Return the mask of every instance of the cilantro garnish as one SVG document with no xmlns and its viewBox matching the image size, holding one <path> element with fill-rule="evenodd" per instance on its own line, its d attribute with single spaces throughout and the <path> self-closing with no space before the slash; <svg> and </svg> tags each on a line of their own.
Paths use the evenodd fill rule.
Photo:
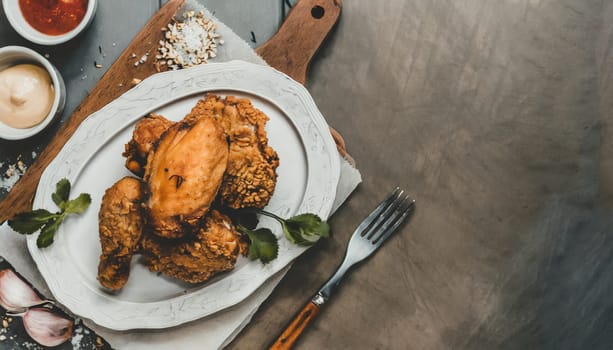
<svg viewBox="0 0 613 350">
<path fill-rule="evenodd" d="M 242 233 L 246 234 L 251 242 L 249 249 L 248 257 L 252 260 L 259 260 L 265 264 L 275 259 L 278 254 L 278 242 L 276 236 L 272 233 L 270 229 L 264 228 L 253 230 L 251 230 L 243 226 L 239 225 L 238 228 Z"/>
<path fill-rule="evenodd" d="M 315 214 L 309 213 L 299 214 L 288 219 L 284 219 L 274 214 L 261 209 L 254 209 L 255 212 L 275 219 L 280 223 L 286 238 L 293 243 L 302 246 L 310 246 L 317 242 L 320 237 L 329 238 L 330 229 L 328 223 Z M 278 253 L 278 243 L 277 239 L 270 229 L 265 228 L 255 229 L 248 228 L 244 225 L 239 223 L 237 226 L 240 232 L 247 235 L 251 242 L 249 250 L 249 258 L 253 260 L 259 259 L 264 263 L 268 263 L 276 258 Z"/>
<path fill-rule="evenodd" d="M 89 194 L 85 193 L 80 194 L 77 198 L 70 200 L 69 198 L 71 187 L 70 182 L 64 178 L 59 181 L 56 185 L 56 190 L 52 195 L 52 200 L 60 209 L 60 211 L 53 213 L 45 209 L 38 209 L 28 212 L 19 213 L 9 220 L 8 224 L 12 229 L 21 234 L 32 234 L 40 229 L 41 231 L 37 240 L 37 247 L 42 248 L 47 247 L 53 243 L 55 234 L 58 228 L 68 215 L 73 214 L 81 214 L 86 210 L 91 202 L 91 198 Z"/>
</svg>

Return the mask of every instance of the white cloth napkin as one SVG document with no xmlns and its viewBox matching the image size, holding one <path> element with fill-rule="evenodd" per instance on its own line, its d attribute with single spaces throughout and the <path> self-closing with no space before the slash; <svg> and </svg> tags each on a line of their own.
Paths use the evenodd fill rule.
<svg viewBox="0 0 613 350">
<path fill-rule="evenodd" d="M 119 332 L 106 329 L 86 321 L 87 325 L 103 337 L 116 349 L 145 349 L 149 350 L 184 349 L 217 349 L 226 346 L 248 324 L 262 302 L 269 296 L 288 270 L 290 265 L 271 278 L 245 300 L 230 308 L 196 321 L 169 329 L 155 330 L 123 331 Z M 15 233 L 6 223 L 0 226 L 0 255 L 4 256 L 24 276 L 45 295 L 51 295 L 28 253 L 24 236 Z M 218 23 L 218 32 L 226 43 L 218 49 L 215 63 L 237 59 L 259 64 L 266 64 L 264 60 L 255 53 L 253 49 L 229 28 L 211 15 L 203 6 L 193 0 L 187 0 L 183 8 L 177 14 L 181 14 L 186 10 L 201 10 Z M 341 175 L 332 212 L 336 211 L 362 180 L 359 171 L 345 159 L 339 155 L 341 159 Z"/>
</svg>

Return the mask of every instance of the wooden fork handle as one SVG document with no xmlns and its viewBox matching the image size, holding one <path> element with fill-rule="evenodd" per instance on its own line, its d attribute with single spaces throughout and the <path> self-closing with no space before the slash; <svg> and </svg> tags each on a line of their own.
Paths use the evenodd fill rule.
<svg viewBox="0 0 613 350">
<path fill-rule="evenodd" d="M 298 338 L 314 318 L 319 311 L 320 307 L 312 301 L 309 301 L 285 329 L 272 345 L 269 348 L 269 350 L 284 350 L 291 349 Z"/>
</svg>

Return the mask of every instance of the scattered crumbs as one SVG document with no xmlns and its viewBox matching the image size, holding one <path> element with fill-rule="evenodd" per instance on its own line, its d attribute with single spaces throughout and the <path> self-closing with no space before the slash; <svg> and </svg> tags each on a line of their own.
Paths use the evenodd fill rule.
<svg viewBox="0 0 613 350">
<path fill-rule="evenodd" d="M 94 66 L 97 68 L 102 68 L 102 65 L 98 63 L 95 61 L 94 62 Z"/>
<path fill-rule="evenodd" d="M 85 80 L 87 77 L 87 75 L 83 75 L 81 78 L 81 80 Z"/>
<path fill-rule="evenodd" d="M 71 342 L 73 349 L 80 349 L 81 347 L 81 343 L 83 339 L 83 334 L 79 332 L 72 335 Z"/>
<path fill-rule="evenodd" d="M 137 78 L 133 78 L 131 82 L 132 85 L 135 85 L 139 84 L 142 80 Z"/>
<path fill-rule="evenodd" d="M 6 190 L 8 193 L 17 182 L 27 169 L 27 166 L 20 160 L 15 164 L 9 164 L 7 169 L 0 177 L 0 189 Z M 1 166 L 5 164 L 0 164 Z"/>
<path fill-rule="evenodd" d="M 138 59 L 134 64 L 134 66 L 138 66 L 145 63 L 147 61 L 149 54 L 149 52 L 147 52 Z M 132 56 L 133 58 L 137 56 L 133 53 Z"/>
<path fill-rule="evenodd" d="M 49 57 L 50 59 L 50 54 L 48 53 L 46 53 L 45 52 L 44 57 L 48 59 Z"/>
<path fill-rule="evenodd" d="M 125 85 L 123 83 L 119 83 L 118 85 L 119 87 L 123 87 Z"/>
<path fill-rule="evenodd" d="M 115 41 L 114 43 L 113 41 L 112 46 L 115 47 L 116 45 Z"/>
<path fill-rule="evenodd" d="M 132 53 L 131 56 L 133 58 L 134 58 L 138 56 L 134 53 Z"/>
<path fill-rule="evenodd" d="M 31 155 L 32 159 L 35 159 L 37 157 L 37 153 L 34 151 L 32 151 Z"/>
<path fill-rule="evenodd" d="M 217 46 L 223 44 L 217 31 L 217 24 L 205 16 L 201 10 L 197 14 L 193 11 L 188 11 L 183 14 L 183 22 L 173 21 L 167 25 L 167 29 L 163 31 L 165 39 L 159 42 L 158 52 L 156 59 L 160 66 L 166 65 L 168 69 L 174 70 L 207 63 L 209 59 L 217 56 Z"/>
<path fill-rule="evenodd" d="M 1 335 L 0 336 L 0 341 L 3 341 L 7 339 L 5 335 L 3 334 Z"/>
<path fill-rule="evenodd" d="M 9 324 L 7 320 L 5 318 L 2 322 L 2 327 L 4 328 L 8 328 L 9 326 Z"/>
<path fill-rule="evenodd" d="M 37 344 L 32 342 L 25 342 L 21 345 L 26 349 L 38 349 L 41 347 Z"/>
<path fill-rule="evenodd" d="M 82 66 L 80 69 L 80 72 L 83 72 L 84 70 L 84 69 Z"/>
</svg>

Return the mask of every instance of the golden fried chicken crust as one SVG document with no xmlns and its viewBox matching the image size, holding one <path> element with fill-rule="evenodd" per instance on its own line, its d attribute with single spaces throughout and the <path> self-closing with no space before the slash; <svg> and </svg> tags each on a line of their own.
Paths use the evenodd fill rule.
<svg viewBox="0 0 613 350">
<path fill-rule="evenodd" d="M 204 217 L 217 194 L 227 166 L 228 156 L 228 143 L 222 127 L 216 119 L 207 117 L 181 121 L 171 126 L 162 136 L 154 148 L 149 154 L 144 179 L 148 186 L 149 194 L 146 202 L 148 223 L 154 233 L 164 238 L 179 238 L 189 233 L 191 228 L 197 226 L 198 222 Z"/>
<path fill-rule="evenodd" d="M 124 286 L 129 276 L 131 259 L 134 254 L 141 253 L 150 271 L 157 271 L 189 283 L 201 283 L 222 272 L 233 269 L 239 255 L 248 253 L 249 241 L 235 229 L 230 218 L 211 208 L 212 204 L 221 209 L 262 208 L 267 205 L 275 189 L 279 162 L 278 154 L 269 146 L 265 128 L 268 118 L 263 112 L 255 108 L 249 100 L 230 96 L 223 98 L 210 93 L 199 101 L 180 122 L 174 123 L 159 115 L 146 116 L 136 124 L 131 140 L 124 146 L 125 167 L 144 180 L 127 177 L 120 180 L 105 192 L 99 214 L 100 240 L 102 248 L 98 276 L 100 284 L 108 289 L 119 290 Z"/>
<path fill-rule="evenodd" d="M 212 113 L 220 122 L 229 138 L 230 150 L 227 168 L 220 191 L 221 204 L 230 208 L 237 209 L 248 207 L 262 208 L 267 205 L 275 189 L 277 176 L 276 169 L 280 163 L 277 153 L 268 144 L 268 139 L 265 127 L 269 118 L 261 111 L 254 107 L 249 99 L 232 96 L 228 96 L 224 99 L 213 94 L 209 94 L 195 106 L 192 112 L 200 110 L 205 111 L 199 113 Z"/>
<path fill-rule="evenodd" d="M 253 106 L 249 99 L 232 96 L 222 97 L 212 94 L 208 94 L 200 100 L 184 118 L 183 121 L 192 123 L 203 117 L 214 117 L 219 121 L 228 137 L 230 149 L 227 167 L 220 190 L 221 204 L 234 209 L 250 207 L 263 208 L 267 205 L 275 189 L 277 176 L 276 171 L 279 164 L 278 154 L 268 144 L 268 139 L 265 127 L 269 119 L 264 113 Z M 137 175 L 140 175 L 145 163 L 141 156 L 150 152 L 152 141 L 173 123 L 161 116 L 155 115 L 144 119 L 136 125 L 132 140 L 127 145 L 124 154 L 127 158 L 126 167 Z"/>
<path fill-rule="evenodd" d="M 167 239 L 152 235 L 145 234 L 141 242 L 141 252 L 145 258 L 145 263 L 151 271 L 160 272 L 189 283 L 201 283 L 221 272 L 233 269 L 239 254 L 246 254 L 249 245 L 236 230 L 229 218 L 215 210 L 211 210 L 205 219 L 203 227 L 199 229 L 194 237 L 187 237 L 183 239 Z"/>
<path fill-rule="evenodd" d="M 165 131 L 174 123 L 161 115 L 155 114 L 151 114 L 138 121 L 134 128 L 132 138 L 125 146 L 125 150 L 122 155 L 126 158 L 125 167 L 139 177 L 143 177 L 148 154 L 153 149 L 154 145 Z"/>
<path fill-rule="evenodd" d="M 142 216 L 143 184 L 141 180 L 131 177 L 124 177 L 118 181 L 111 187 L 105 191 L 99 213 L 99 237 L 102 250 L 98 268 L 98 279 L 101 285 L 112 290 L 120 290 L 128 280 L 132 256 L 136 253 L 141 238 L 143 225 Z"/>
</svg>

